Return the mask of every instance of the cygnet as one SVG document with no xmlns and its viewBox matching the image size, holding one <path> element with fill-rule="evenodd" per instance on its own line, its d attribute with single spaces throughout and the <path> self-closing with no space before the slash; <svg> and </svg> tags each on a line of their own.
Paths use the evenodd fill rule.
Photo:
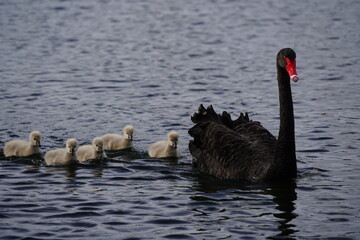
<svg viewBox="0 0 360 240">
<path fill-rule="evenodd" d="M 128 125 L 123 128 L 123 136 L 118 134 L 106 134 L 102 136 L 102 137 L 104 141 L 104 150 L 115 150 L 128 149 L 133 147 L 133 139 L 134 127 L 130 125 Z"/>
<path fill-rule="evenodd" d="M 38 131 L 34 131 L 30 133 L 29 138 L 29 142 L 28 142 L 21 140 L 13 140 L 5 143 L 4 148 L 4 154 L 6 157 L 11 156 L 16 156 L 21 157 L 28 156 L 33 154 L 40 153 L 41 141 L 41 133 Z"/>
<path fill-rule="evenodd" d="M 101 159 L 106 157 L 106 156 L 103 150 L 103 145 L 104 143 L 102 138 L 101 137 L 97 137 L 93 139 L 92 144 L 93 145 L 84 145 L 79 147 L 76 153 L 76 156 L 79 161 L 82 162 L 93 159 Z"/>
<path fill-rule="evenodd" d="M 177 150 L 177 145 L 179 136 L 177 132 L 173 131 L 171 131 L 167 136 L 167 141 L 159 141 L 151 145 L 148 151 L 150 157 L 160 158 L 175 157 L 180 157 L 181 155 L 178 149 Z"/>
<path fill-rule="evenodd" d="M 76 161 L 77 160 L 76 156 L 76 152 L 78 147 L 78 143 L 76 139 L 72 138 L 66 141 L 66 148 L 55 149 L 50 151 L 46 153 L 44 157 L 47 165 L 51 165 L 64 164 L 68 163 L 72 161 Z"/>
</svg>

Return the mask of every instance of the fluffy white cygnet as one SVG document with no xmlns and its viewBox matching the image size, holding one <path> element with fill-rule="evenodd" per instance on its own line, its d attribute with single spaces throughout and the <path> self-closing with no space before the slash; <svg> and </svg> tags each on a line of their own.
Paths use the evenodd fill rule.
<svg viewBox="0 0 360 240">
<path fill-rule="evenodd" d="M 159 141 L 151 145 L 148 151 L 150 157 L 160 158 L 173 157 L 180 157 L 181 155 L 178 149 L 177 150 L 177 145 L 179 136 L 177 132 L 173 131 L 171 131 L 167 136 L 167 141 Z"/>
<path fill-rule="evenodd" d="M 46 153 L 44 157 L 47 165 L 51 165 L 64 164 L 68 163 L 68 162 L 77 160 L 75 153 L 76 153 L 78 147 L 78 143 L 76 139 L 72 138 L 66 141 L 66 148 L 56 149 L 50 151 Z"/>
<path fill-rule="evenodd" d="M 33 154 L 40 153 L 41 141 L 41 133 L 38 131 L 34 131 L 30 133 L 29 138 L 29 142 L 28 142 L 21 140 L 13 140 L 5 143 L 4 150 L 4 154 L 6 157 L 11 156 L 17 156 L 21 157 L 28 156 Z"/>
<path fill-rule="evenodd" d="M 106 156 L 103 150 L 104 141 L 103 140 L 101 137 L 97 137 L 93 139 L 92 144 L 93 145 L 84 145 L 79 147 L 76 153 L 76 156 L 79 161 L 82 162 L 93 159 L 101 159 L 106 157 Z"/>
<path fill-rule="evenodd" d="M 130 125 L 128 125 L 123 128 L 123 136 L 118 134 L 107 134 L 102 136 L 102 137 L 104 141 L 104 150 L 118 150 L 132 148 L 133 146 L 133 139 L 134 127 Z"/>
</svg>

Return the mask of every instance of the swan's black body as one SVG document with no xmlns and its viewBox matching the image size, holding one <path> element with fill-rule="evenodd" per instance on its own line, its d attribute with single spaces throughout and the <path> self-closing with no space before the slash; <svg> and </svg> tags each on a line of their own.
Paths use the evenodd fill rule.
<svg viewBox="0 0 360 240">
<path fill-rule="evenodd" d="M 296 177 L 297 171 L 295 149 L 294 116 L 289 72 L 287 69 L 287 61 L 293 62 L 295 68 L 295 52 L 291 49 L 287 48 L 281 50 L 277 56 L 277 70 L 279 91 L 280 109 L 280 126 L 278 140 L 258 122 L 251 121 L 247 114 L 241 114 L 237 120 L 233 121 L 228 113 L 224 111 L 222 115 L 216 113 L 210 105 L 206 110 L 201 104 L 198 111 L 193 115 L 192 120 L 196 125 L 189 130 L 189 134 L 195 139 L 190 141 L 189 146 L 190 151 L 193 157 L 193 162 L 201 171 L 209 174 L 221 179 L 238 180 L 245 180 L 255 182 L 270 181 L 279 180 Z M 298 80 L 297 75 L 294 79 Z"/>
</svg>

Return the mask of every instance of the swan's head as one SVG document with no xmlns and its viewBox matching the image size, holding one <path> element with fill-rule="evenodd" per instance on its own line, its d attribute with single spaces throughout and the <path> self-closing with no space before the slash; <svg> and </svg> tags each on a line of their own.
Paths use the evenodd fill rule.
<svg viewBox="0 0 360 240">
<path fill-rule="evenodd" d="M 124 134 L 124 137 L 129 140 L 133 140 L 134 127 L 130 125 L 126 125 L 128 126 L 125 126 L 123 130 Z"/>
<path fill-rule="evenodd" d="M 29 137 L 29 141 L 32 146 L 37 147 L 41 147 L 41 140 L 42 136 L 40 132 L 38 131 L 34 131 L 30 133 Z"/>
<path fill-rule="evenodd" d="M 92 142 L 92 146 L 93 146 L 96 152 L 101 153 L 103 152 L 103 147 L 104 143 L 102 138 L 101 137 L 98 137 L 94 138 Z"/>
<path fill-rule="evenodd" d="M 299 81 L 300 78 L 299 77 L 296 71 L 296 54 L 294 50 L 290 48 L 285 48 L 281 50 L 280 50 L 277 56 L 277 64 L 281 67 L 285 69 L 288 73 L 291 80 L 295 82 Z"/>
<path fill-rule="evenodd" d="M 173 131 L 172 131 L 168 134 L 167 138 L 168 136 L 168 141 L 169 145 L 175 149 L 177 149 L 177 145 L 179 136 L 177 132 Z"/>
<path fill-rule="evenodd" d="M 69 154 L 73 155 L 75 154 L 78 147 L 78 143 L 76 139 L 72 138 L 70 140 L 69 138 L 66 142 L 66 150 Z"/>
</svg>

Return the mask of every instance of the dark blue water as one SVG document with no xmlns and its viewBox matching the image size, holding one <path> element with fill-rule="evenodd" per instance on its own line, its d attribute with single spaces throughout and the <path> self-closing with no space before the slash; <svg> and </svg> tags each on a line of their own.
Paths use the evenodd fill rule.
<svg viewBox="0 0 360 240">
<path fill-rule="evenodd" d="M 86 1 L 34 1 L 6 0 L 0 2 L 0 144 L 15 138 L 26 139 L 31 130 L 40 130 L 44 136 L 42 152 L 63 146 L 67 138 L 76 137 L 81 144 L 88 143 L 95 137 L 110 132 L 121 132 L 126 123 L 135 126 L 135 152 L 110 153 L 108 162 L 69 166 L 49 167 L 35 159 L 0 159 L 0 239 L 357 239 L 360 233 L 360 152 L 359 148 L 360 110 L 360 56 L 360 2 L 355 0 L 283 1 L 233 1 L 229 0 L 199 1 L 92 0 Z M 301 81 L 292 85 L 296 120 L 296 134 L 299 175 L 297 181 L 274 184 L 254 184 L 223 182 L 202 174 L 192 167 L 187 145 L 189 138 L 187 131 L 192 125 L 190 118 L 200 103 L 213 104 L 217 111 L 226 110 L 236 115 L 245 110 L 277 136 L 279 121 L 275 61 L 276 52 L 285 47 L 292 47 L 297 53 L 297 66 Z M 183 157 L 177 160 L 160 160 L 147 157 L 146 150 L 152 142 L 164 139 L 170 129 L 180 132 L 180 147 Z"/>
</svg>

